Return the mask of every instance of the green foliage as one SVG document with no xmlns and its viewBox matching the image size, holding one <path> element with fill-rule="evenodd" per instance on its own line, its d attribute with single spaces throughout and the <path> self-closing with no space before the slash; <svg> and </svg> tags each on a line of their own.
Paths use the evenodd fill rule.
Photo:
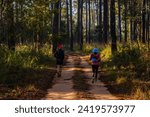
<svg viewBox="0 0 150 117">
<path fill-rule="evenodd" d="M 41 61 L 46 60 L 51 60 L 50 55 L 51 57 L 50 49 L 45 47 L 41 48 L 39 52 L 37 52 L 30 47 L 26 46 L 21 46 L 23 47 L 19 47 L 16 49 L 20 49 L 15 52 L 10 51 L 6 49 L 0 49 L 1 50 L 0 52 L 2 57 L 1 58 L 0 62 L 1 64 L 6 66 L 8 67 L 12 66 L 26 68 L 31 68 L 40 67 L 37 65 L 42 65 L 41 62 Z"/>
<path fill-rule="evenodd" d="M 102 48 L 97 44 L 87 44 L 87 43 L 83 45 L 83 53 L 88 54 L 90 54 L 91 53 L 93 48 L 98 48 L 101 54 Z"/>
<path fill-rule="evenodd" d="M 150 98 L 149 91 L 150 84 L 146 81 L 150 81 L 150 69 L 149 71 L 150 63 L 150 54 L 148 50 L 147 52 L 147 47 L 140 43 L 138 45 L 134 43 L 133 42 L 132 47 L 130 44 L 125 46 L 120 44 L 118 46 L 118 52 L 114 53 L 114 55 L 111 55 L 110 46 L 109 46 L 102 51 L 101 53 L 105 56 L 103 60 L 103 69 L 106 69 L 108 73 L 107 74 L 106 76 L 102 77 L 102 81 L 103 81 L 110 84 L 109 87 L 110 91 L 111 91 L 116 94 L 122 94 L 127 96 L 134 96 L 131 98 L 138 99 L 148 99 Z"/>
<path fill-rule="evenodd" d="M 121 51 L 120 49 L 120 52 L 115 53 L 112 58 L 112 62 L 114 63 L 117 68 L 126 67 L 131 66 L 135 66 L 136 63 L 140 62 L 140 58 L 141 56 L 140 52 L 138 48 L 132 48 L 132 49 L 128 46 L 124 47 Z"/>
<path fill-rule="evenodd" d="M 49 87 L 55 74 L 55 70 L 49 69 L 50 67 L 54 67 L 55 63 L 54 59 L 52 56 L 50 45 L 46 44 L 44 46 L 40 48 L 38 52 L 35 51 L 32 46 L 17 46 L 16 48 L 16 52 L 11 51 L 4 47 L 0 47 L 0 56 L 1 54 L 0 61 L 0 88 L 2 88 L 1 92 L 0 93 L 0 98 L 7 99 L 39 99 L 43 97 L 46 93 L 46 91 Z"/>
<path fill-rule="evenodd" d="M 112 55 L 111 50 L 111 46 L 110 45 L 106 45 L 103 49 L 101 53 L 101 58 L 103 62 L 105 61 L 109 61 Z"/>
</svg>

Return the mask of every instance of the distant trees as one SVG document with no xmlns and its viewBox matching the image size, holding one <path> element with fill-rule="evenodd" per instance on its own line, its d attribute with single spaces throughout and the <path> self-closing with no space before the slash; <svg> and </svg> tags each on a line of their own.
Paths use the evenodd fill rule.
<svg viewBox="0 0 150 117">
<path fill-rule="evenodd" d="M 141 42 L 145 44 L 149 45 L 150 39 L 150 8 L 150 4 L 149 0 L 95 0 L 41 0 L 0 0 L 0 44 L 7 44 L 8 48 L 15 51 L 15 44 L 24 44 L 31 43 L 37 51 L 43 43 L 48 42 L 53 45 L 53 53 L 56 49 L 56 46 L 58 42 L 66 43 L 67 47 L 71 50 L 73 50 L 76 44 L 75 43 L 79 45 L 81 50 L 82 50 L 84 43 L 105 43 L 112 42 L 113 50 L 116 50 L 117 43 L 115 42 L 119 41 L 122 43 L 126 43 L 130 41 Z"/>
</svg>

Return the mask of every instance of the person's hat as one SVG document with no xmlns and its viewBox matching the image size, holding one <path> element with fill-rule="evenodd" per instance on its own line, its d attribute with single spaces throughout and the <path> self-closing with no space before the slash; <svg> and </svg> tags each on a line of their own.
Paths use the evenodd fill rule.
<svg viewBox="0 0 150 117">
<path fill-rule="evenodd" d="M 99 52 L 98 48 L 94 48 L 92 51 L 92 53 L 98 53 Z"/>
<path fill-rule="evenodd" d="M 57 45 L 58 49 L 62 49 L 62 44 L 60 43 Z"/>
</svg>

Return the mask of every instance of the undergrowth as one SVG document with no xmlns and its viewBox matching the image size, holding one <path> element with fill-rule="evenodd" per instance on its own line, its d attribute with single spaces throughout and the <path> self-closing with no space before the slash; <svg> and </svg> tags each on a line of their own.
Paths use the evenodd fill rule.
<svg viewBox="0 0 150 117">
<path fill-rule="evenodd" d="M 144 44 L 138 43 L 140 44 L 134 43 L 130 44 L 125 44 L 127 45 L 122 44 L 118 44 L 118 51 L 116 52 L 112 55 L 111 49 L 111 45 L 102 45 L 104 46 L 98 45 L 88 45 L 84 47 L 84 52 L 88 54 L 91 53 L 92 49 L 95 47 L 99 48 L 101 50 L 100 52 L 102 61 L 101 68 L 102 71 L 106 71 L 101 78 L 102 81 L 106 83 L 110 91 L 111 92 L 117 95 L 125 98 L 125 99 L 129 98 L 130 99 L 150 99 L 150 52 Z"/>
<path fill-rule="evenodd" d="M 0 56 L 1 54 L 0 61 L 0 87 L 1 91 L 0 92 L 0 99 L 38 99 L 45 95 L 46 90 L 50 85 L 52 81 L 53 77 L 56 71 L 48 68 L 54 67 L 55 63 L 54 59 L 52 56 L 50 47 L 47 45 L 43 46 L 37 53 L 31 46 L 23 45 L 25 46 L 17 46 L 15 52 L 9 50 L 5 47 L 0 47 Z"/>
<path fill-rule="evenodd" d="M 131 45 L 125 45 L 127 46 L 121 45 L 119 45 L 118 48 L 118 52 L 117 52 L 113 55 L 111 55 L 110 46 L 109 46 L 102 51 L 102 57 L 104 53 L 104 58 L 102 58 L 104 62 L 103 63 L 103 68 L 107 70 L 107 75 L 105 75 L 102 79 L 105 83 L 109 83 L 109 88 L 111 92 L 117 94 L 121 94 L 125 96 L 127 96 L 132 99 L 150 99 L 150 57 L 150 53 L 146 48 L 145 46 L 141 46 L 141 48 L 140 48 L 135 44 Z"/>
</svg>

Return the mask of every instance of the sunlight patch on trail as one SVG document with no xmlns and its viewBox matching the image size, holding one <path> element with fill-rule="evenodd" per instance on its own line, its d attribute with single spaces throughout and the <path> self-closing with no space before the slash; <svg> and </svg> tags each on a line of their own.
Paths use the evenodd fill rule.
<svg viewBox="0 0 150 117">
<path fill-rule="evenodd" d="M 74 57 L 70 56 L 69 55 L 68 62 L 67 66 L 65 66 L 62 72 L 62 77 L 57 77 L 57 75 L 55 79 L 54 77 L 54 82 L 53 82 L 54 84 L 52 88 L 48 90 L 48 92 L 45 99 L 48 100 L 71 100 L 76 98 L 76 92 L 72 89 L 73 85 L 71 78 L 73 77 L 75 69 L 74 66 L 73 58 Z"/>
</svg>

